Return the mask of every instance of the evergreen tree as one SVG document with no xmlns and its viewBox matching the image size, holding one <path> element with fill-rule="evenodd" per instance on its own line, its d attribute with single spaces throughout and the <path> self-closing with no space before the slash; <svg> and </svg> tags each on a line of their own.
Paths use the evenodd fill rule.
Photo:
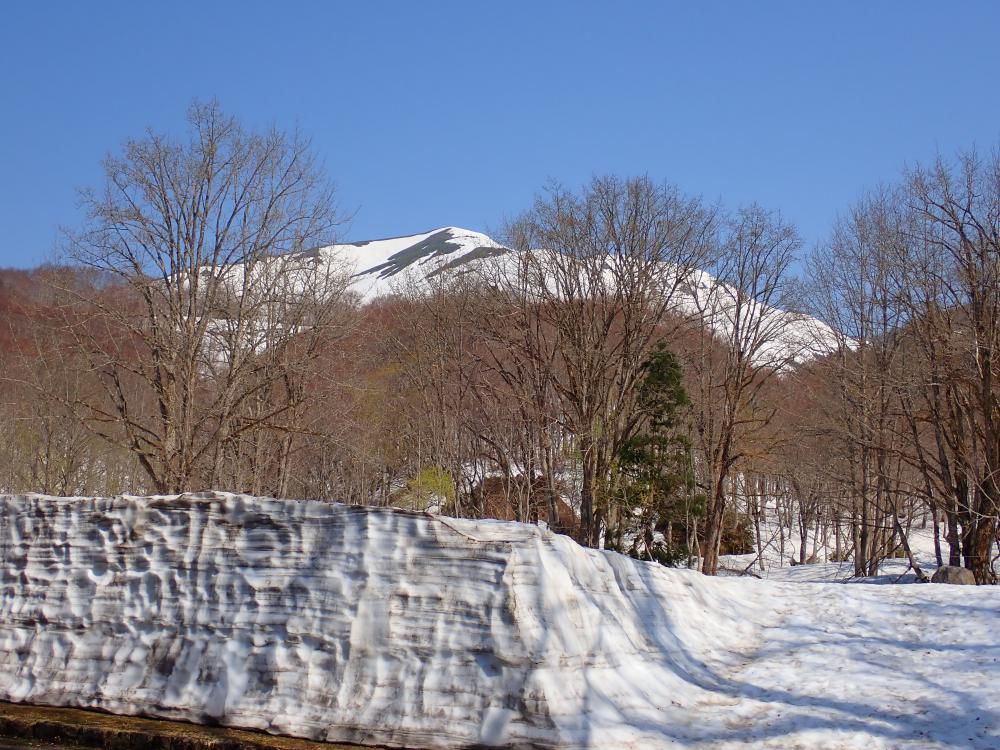
<svg viewBox="0 0 1000 750">
<path fill-rule="evenodd" d="M 694 481 L 691 460 L 691 445 L 687 433 L 686 411 L 690 401 L 683 386 L 680 365 L 665 343 L 660 341 L 644 364 L 638 400 L 641 423 L 639 431 L 621 446 L 617 457 L 614 482 L 624 521 L 619 526 L 619 537 L 612 546 L 624 547 L 625 533 L 632 537 L 630 546 L 626 551 L 633 556 L 674 566 L 687 554 L 686 543 L 675 544 L 672 538 L 675 524 L 687 532 L 690 518 L 700 514 L 704 503 L 693 496 Z M 655 533 L 663 534 L 662 541 Z"/>
</svg>

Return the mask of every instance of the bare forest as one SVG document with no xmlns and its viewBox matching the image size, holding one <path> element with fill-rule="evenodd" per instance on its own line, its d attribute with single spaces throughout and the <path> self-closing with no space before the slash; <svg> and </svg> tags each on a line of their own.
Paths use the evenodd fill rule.
<svg viewBox="0 0 1000 750">
<path fill-rule="evenodd" d="M 866 576 L 886 557 L 908 555 L 907 534 L 917 525 L 933 528 L 939 564 L 965 565 L 981 583 L 995 583 L 1000 491 L 1000 155 L 969 152 L 911 168 L 842 211 L 827 240 L 808 248 L 777 207 L 724 208 L 649 177 L 599 176 L 577 190 L 550 185 L 522 214 L 491 234 L 507 249 L 459 273 L 399 282 L 396 294 L 364 303 L 351 287 L 352 267 L 316 264 L 313 250 L 338 240 L 337 198 L 305 139 L 279 132 L 252 132 L 211 105 L 193 107 L 186 137 L 141 136 L 105 161 L 106 183 L 82 194 L 87 221 L 65 232 L 60 263 L 28 271 L 0 271 L 1 490 L 65 495 L 173 493 L 211 488 L 273 496 L 395 506 L 459 516 L 541 522 L 582 542 L 716 574 L 729 554 L 759 551 L 769 512 L 800 540 L 784 556 L 805 564 L 819 544 Z"/>
</svg>

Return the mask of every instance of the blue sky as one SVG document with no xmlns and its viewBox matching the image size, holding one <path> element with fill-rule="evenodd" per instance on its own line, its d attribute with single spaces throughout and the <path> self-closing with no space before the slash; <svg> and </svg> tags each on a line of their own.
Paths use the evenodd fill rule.
<svg viewBox="0 0 1000 750">
<path fill-rule="evenodd" d="M 29 266 L 51 258 L 58 226 L 79 224 L 75 188 L 101 184 L 100 158 L 146 127 L 178 132 L 191 99 L 217 97 L 224 108 L 254 126 L 296 127 L 310 136 L 338 187 L 343 211 L 354 215 L 342 238 L 363 239 L 416 232 L 447 224 L 488 231 L 525 207 L 550 178 L 575 187 L 596 173 L 645 174 L 733 207 L 753 201 L 781 210 L 811 244 L 824 238 L 833 219 L 865 190 L 895 177 L 903 166 L 973 146 L 986 150 L 1000 145 L 1000 2 L 503 2 L 64 3 L 16 1 L 4 5 L 0 33 L 0 265 Z"/>
</svg>

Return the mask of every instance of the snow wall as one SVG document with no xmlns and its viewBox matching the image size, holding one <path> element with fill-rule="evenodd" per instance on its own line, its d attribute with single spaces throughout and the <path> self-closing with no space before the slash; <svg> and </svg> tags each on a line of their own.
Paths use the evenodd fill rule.
<svg viewBox="0 0 1000 750">
<path fill-rule="evenodd" d="M 745 649 L 754 639 L 744 602 L 726 597 L 726 584 L 581 547 L 565 537 L 517 523 L 457 520 L 401 511 L 200 492 L 181 496 L 93 498 L 0 495 L 0 699 L 224 724 L 322 740 L 427 747 L 486 745 L 550 747 L 660 747 L 683 741 L 690 720 L 679 698 L 712 690 L 716 672 L 705 660 Z"/>
</svg>

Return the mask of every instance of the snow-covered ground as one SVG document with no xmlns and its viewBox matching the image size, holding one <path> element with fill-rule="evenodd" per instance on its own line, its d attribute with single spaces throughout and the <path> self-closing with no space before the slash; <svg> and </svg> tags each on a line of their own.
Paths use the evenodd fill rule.
<svg viewBox="0 0 1000 750">
<path fill-rule="evenodd" d="M 888 558 L 879 565 L 879 576 L 855 578 L 853 561 L 832 562 L 834 541 L 831 533 L 824 544 L 811 536 L 806 541 L 806 558 L 815 558 L 815 562 L 803 565 L 793 565 L 791 561 L 799 559 L 800 536 L 796 529 L 785 528 L 779 531 L 773 507 L 765 506 L 765 520 L 761 526 L 761 555 L 756 552 L 740 555 L 727 555 L 719 557 L 723 575 L 737 575 L 747 573 L 769 580 L 805 583 L 833 582 L 840 583 L 909 583 L 915 581 L 916 576 L 905 557 Z M 921 571 L 930 576 L 937 568 L 932 527 L 928 524 L 926 528 L 916 524 L 906 535 Z M 941 539 L 942 551 L 946 561 L 948 554 L 947 541 Z M 841 540 L 845 549 L 849 549 L 851 539 L 845 538 Z"/>
<path fill-rule="evenodd" d="M 1000 748 L 1000 588 L 933 585 L 868 586 L 707 577 L 579 547 L 570 540 L 524 524 L 448 519 L 416 513 L 205 493 L 174 498 L 57 499 L 38 496 L 0 497 L 0 698 L 224 723 L 316 738 L 416 746 L 461 747 L 473 744 L 576 748 Z"/>
</svg>

